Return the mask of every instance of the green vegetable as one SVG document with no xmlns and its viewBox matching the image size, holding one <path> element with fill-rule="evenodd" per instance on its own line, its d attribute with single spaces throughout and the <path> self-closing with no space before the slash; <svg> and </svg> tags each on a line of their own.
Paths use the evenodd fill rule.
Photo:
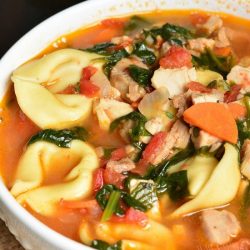
<svg viewBox="0 0 250 250">
<path fill-rule="evenodd" d="M 112 214 L 116 212 L 119 205 L 119 201 L 121 194 L 119 191 L 112 191 L 112 193 L 111 193 L 108 201 L 106 206 L 105 207 L 101 220 L 101 222 L 104 222 L 110 219 L 112 215 Z"/>
<path fill-rule="evenodd" d="M 121 59 L 129 56 L 128 52 L 124 49 L 121 49 L 106 57 L 105 58 L 106 63 L 104 64 L 103 69 L 105 74 L 109 77 L 110 75 L 110 73 L 112 69 L 118 61 L 122 60 Z"/>
<path fill-rule="evenodd" d="M 116 192 L 120 192 L 122 191 L 114 186 L 115 185 L 107 184 L 109 185 L 104 185 L 97 193 L 95 197 L 97 201 L 101 208 L 105 211 L 107 206 L 111 206 L 112 213 L 116 213 L 115 214 L 120 216 L 124 214 L 124 212 L 118 204 L 117 199 L 118 195 Z M 116 191 L 112 197 L 111 196 L 114 191 Z M 109 215 L 109 210 L 105 212 Z M 105 218 L 109 217 L 107 216 L 105 215 Z M 107 209 L 108 210 L 111 207 L 107 208 Z M 118 201 L 120 197 L 121 196 L 119 196 Z M 116 203 L 117 201 L 117 205 Z"/>
<path fill-rule="evenodd" d="M 225 57 L 216 56 L 210 49 L 206 49 L 206 51 L 200 55 L 200 57 L 193 56 L 193 63 L 195 66 L 196 67 L 200 68 L 209 69 L 216 72 L 222 74 L 220 75 L 226 76 L 228 72 L 229 73 L 231 69 L 235 64 L 235 59 L 233 55 Z"/>
<path fill-rule="evenodd" d="M 104 148 L 104 157 L 105 159 L 109 159 L 110 158 L 112 153 L 115 149 L 116 148 Z"/>
<path fill-rule="evenodd" d="M 70 144 L 72 140 L 77 139 L 85 141 L 88 137 L 88 133 L 84 128 L 80 127 L 75 127 L 71 129 L 56 130 L 50 129 L 48 129 L 41 131 L 35 135 L 28 141 L 28 145 L 30 145 L 38 141 L 46 141 L 52 143 L 53 143 L 59 147 L 70 148 Z"/>
<path fill-rule="evenodd" d="M 211 82 L 206 86 L 209 88 L 217 88 L 215 89 L 220 90 L 224 92 L 229 91 L 230 91 L 230 87 L 228 83 L 226 83 L 228 82 L 222 79 L 219 80 L 215 80 Z"/>
<path fill-rule="evenodd" d="M 168 111 L 164 112 L 166 113 L 166 115 L 169 119 L 173 119 L 174 118 L 174 114 Z"/>
<path fill-rule="evenodd" d="M 158 200 L 156 193 L 156 187 L 154 182 L 152 181 L 147 181 L 139 180 L 139 184 L 130 192 L 130 196 L 142 204 L 146 209 L 147 210 L 153 207 L 154 202 Z"/>
<path fill-rule="evenodd" d="M 250 183 L 249 181 L 248 186 L 247 186 L 242 199 L 240 211 L 240 215 L 242 220 L 246 220 L 247 218 L 247 213 L 250 207 Z"/>
<path fill-rule="evenodd" d="M 240 149 L 242 147 L 244 142 L 246 139 L 250 139 L 250 129 L 248 128 L 247 121 L 245 120 L 239 120 L 237 121 L 238 135 L 238 145 Z"/>
<path fill-rule="evenodd" d="M 168 193 L 170 198 L 175 201 L 179 200 L 183 198 L 187 195 L 188 195 L 188 182 L 187 171 L 185 170 L 177 172 L 176 172 L 168 176 L 163 176 L 165 177 L 160 178 L 157 184 L 157 190 L 158 194 L 161 194 L 166 192 Z"/>
<path fill-rule="evenodd" d="M 161 34 L 164 40 L 168 41 L 171 44 L 177 44 L 182 46 L 182 45 L 186 43 L 186 40 L 192 38 L 193 36 L 191 32 L 187 29 L 183 27 L 180 26 L 167 23 L 166 24 L 162 26 L 162 29 Z"/>
<path fill-rule="evenodd" d="M 115 45 L 115 44 L 108 42 L 104 43 L 101 43 L 97 44 L 90 48 L 85 49 L 85 51 L 86 51 L 99 54 L 102 55 L 110 55 L 110 51 L 107 50 L 111 48 Z"/>
<path fill-rule="evenodd" d="M 156 61 L 156 57 L 154 53 L 150 50 L 148 49 L 144 43 L 140 42 L 134 44 L 133 54 L 137 56 L 142 59 L 142 61 L 148 65 L 153 65 Z"/>
<path fill-rule="evenodd" d="M 152 74 L 151 74 L 150 70 L 136 66 L 137 65 L 131 65 L 128 67 L 128 71 L 132 79 L 138 83 L 140 85 L 144 87 L 149 85 L 150 83 L 150 79 Z"/>
<path fill-rule="evenodd" d="M 139 142 L 140 138 L 140 136 L 144 136 L 151 135 L 146 131 L 145 126 L 145 124 L 147 121 L 146 117 L 141 114 L 141 113 L 134 111 L 126 115 L 116 119 L 111 123 L 110 128 L 110 132 L 113 132 L 121 123 L 125 121 L 132 120 L 134 123 L 134 125 L 129 134 L 132 143 L 136 143 Z"/>
<path fill-rule="evenodd" d="M 112 245 L 110 245 L 106 242 L 99 240 L 93 240 L 91 244 L 91 247 L 99 250 L 122 250 L 122 243 L 123 242 L 119 241 L 116 243 Z"/>
<path fill-rule="evenodd" d="M 133 16 L 130 19 L 126 24 L 124 30 L 126 34 L 129 34 L 134 33 L 140 30 L 141 29 L 145 28 L 146 26 L 150 25 L 150 22 L 143 18 L 139 16 L 135 16 L 137 15 Z"/>
</svg>

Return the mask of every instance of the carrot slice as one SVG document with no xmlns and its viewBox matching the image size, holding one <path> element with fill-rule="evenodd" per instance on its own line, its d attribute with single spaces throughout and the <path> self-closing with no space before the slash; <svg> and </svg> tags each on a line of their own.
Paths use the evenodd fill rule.
<svg viewBox="0 0 250 250">
<path fill-rule="evenodd" d="M 225 57 L 230 55 L 232 51 L 231 48 L 232 47 L 227 46 L 229 47 L 220 47 L 222 48 L 216 47 L 214 49 L 214 53 L 218 56 L 220 56 Z"/>
<path fill-rule="evenodd" d="M 229 109 L 234 118 L 234 119 L 238 119 L 243 118 L 246 116 L 247 111 L 245 107 L 245 106 L 242 105 L 238 103 L 229 103 L 228 106 Z"/>
<path fill-rule="evenodd" d="M 238 133 L 237 126 L 233 116 L 228 108 L 224 104 L 214 103 L 199 103 L 192 106 L 185 111 L 183 115 L 185 122 L 197 127 L 225 141 L 233 143 L 237 143 Z"/>
</svg>

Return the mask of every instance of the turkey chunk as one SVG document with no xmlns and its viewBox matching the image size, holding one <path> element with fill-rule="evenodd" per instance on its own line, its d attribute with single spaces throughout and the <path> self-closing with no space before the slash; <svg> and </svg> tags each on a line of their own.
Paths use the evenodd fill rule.
<svg viewBox="0 0 250 250">
<path fill-rule="evenodd" d="M 250 85 L 250 68 L 248 67 L 243 67 L 239 65 L 237 65 L 233 67 L 230 72 L 227 76 L 227 80 L 231 82 L 233 82 L 237 84 Z"/>
<path fill-rule="evenodd" d="M 197 79 L 195 67 L 190 69 L 186 67 L 175 69 L 165 69 L 161 67 L 155 71 L 153 76 L 151 80 L 152 82 L 152 86 L 156 88 L 157 89 L 161 87 L 164 87 L 168 89 L 169 93 L 169 97 L 171 98 L 176 95 L 178 95 L 182 93 L 184 93 L 186 84 L 192 81 L 196 81 Z"/>
<path fill-rule="evenodd" d="M 245 141 L 243 146 L 244 158 L 243 156 L 243 161 L 241 165 L 241 173 L 245 176 L 250 180 L 250 140 L 248 139 L 246 140 Z"/>
<path fill-rule="evenodd" d="M 239 233 L 241 229 L 240 224 L 234 214 L 225 210 L 220 211 L 213 209 L 209 209 L 211 210 L 206 210 L 202 212 L 201 216 L 202 226 L 206 236 L 208 240 L 212 243 L 222 245 L 228 243 L 232 238 L 237 236 Z"/>
<path fill-rule="evenodd" d="M 102 98 L 96 102 L 94 106 L 94 113 L 96 113 L 99 122 L 99 126 L 104 130 L 108 130 L 111 122 L 116 119 L 120 117 L 128 114 L 133 111 L 133 109 L 129 104 L 115 100 L 103 98 Z"/>
<path fill-rule="evenodd" d="M 218 30 L 223 26 L 223 22 L 221 18 L 220 17 L 216 15 L 213 15 L 209 17 L 207 21 L 203 24 L 197 25 L 198 28 L 203 31 L 207 33 L 206 34 L 210 35 L 214 32 Z"/>
<path fill-rule="evenodd" d="M 193 104 L 208 102 L 223 102 L 224 97 L 223 93 L 222 93 L 218 91 L 214 91 L 211 93 L 205 93 L 193 92 L 191 95 L 191 97 Z"/>
<path fill-rule="evenodd" d="M 188 40 L 188 48 L 192 51 L 198 52 L 201 53 L 205 51 L 205 49 L 213 49 L 213 48 L 215 44 L 215 40 L 211 39 L 203 38 L 198 38 L 196 39 L 192 39 Z"/>
<path fill-rule="evenodd" d="M 113 160 L 109 160 L 106 166 L 107 169 L 110 169 L 115 172 L 120 173 L 127 171 L 129 171 L 135 168 L 136 167 L 134 162 L 129 158 L 124 158 L 122 159 L 117 161 Z"/>
</svg>

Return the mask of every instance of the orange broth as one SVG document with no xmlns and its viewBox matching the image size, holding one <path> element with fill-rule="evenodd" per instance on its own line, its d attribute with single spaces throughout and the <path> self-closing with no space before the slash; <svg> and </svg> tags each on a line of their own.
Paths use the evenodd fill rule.
<svg viewBox="0 0 250 250">
<path fill-rule="evenodd" d="M 20 109 L 16 100 L 13 88 L 12 83 L 1 104 L 0 143 L 0 168 L 1 174 L 5 183 L 9 189 L 12 185 L 18 161 L 30 137 L 39 131 L 39 128 L 28 118 L 24 114 Z M 106 26 L 101 23 L 97 23 L 83 28 L 59 38 L 37 56 L 38 57 L 58 49 L 69 47 L 76 48 L 86 48 L 91 46 L 96 43 L 108 41 L 113 37 L 123 35 L 123 25 L 113 26 Z M 66 210 L 59 207 L 58 214 L 51 218 L 39 215 L 27 207 L 26 207 L 35 217 L 53 229 L 66 236 L 76 240 L 80 241 L 78 234 L 79 226 L 85 214 L 70 209 Z M 170 220 L 166 217 L 160 222 L 175 230 L 179 231 L 177 225 L 184 225 L 187 229 L 184 234 L 180 232 L 179 238 L 175 240 L 180 249 L 194 249 L 195 244 L 197 249 L 204 244 L 208 246 L 208 242 L 203 238 L 199 224 L 198 215 L 193 215 L 176 220 Z M 163 23 L 167 21 L 171 23 L 182 25 L 186 27 L 191 27 L 190 14 L 197 12 L 196 10 L 172 10 L 168 11 L 157 11 L 148 13 L 138 14 L 156 23 Z M 96 146 L 117 147 L 125 144 L 117 134 L 110 134 L 99 129 L 96 117 L 91 117 L 86 128 L 90 133 L 90 144 Z M 246 20 L 223 13 L 219 13 L 223 18 L 225 26 L 236 29 L 241 32 L 250 37 L 250 20 Z M 52 184 L 60 182 L 64 176 L 68 173 L 68 167 L 65 163 L 65 159 L 55 159 L 50 175 L 46 180 L 46 184 Z M 243 55 L 250 55 L 250 44 L 243 44 L 239 39 L 233 46 L 236 52 L 240 57 Z M 227 209 L 238 214 L 239 208 L 239 203 L 235 199 L 232 203 L 227 205 Z M 164 210 L 164 201 L 162 204 L 161 208 L 166 215 L 176 208 L 176 204 L 173 204 Z M 239 237 L 245 236 L 250 237 L 250 230 L 246 228 L 244 232 Z M 129 16 L 117 18 L 123 23 L 128 20 Z M 62 165 L 63 171 L 59 173 L 57 166 Z"/>
</svg>

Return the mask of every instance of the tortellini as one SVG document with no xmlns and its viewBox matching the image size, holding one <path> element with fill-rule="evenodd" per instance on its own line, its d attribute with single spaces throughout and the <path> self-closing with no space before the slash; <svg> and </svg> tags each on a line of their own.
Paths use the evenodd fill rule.
<svg viewBox="0 0 250 250">
<path fill-rule="evenodd" d="M 16 177 L 11 192 L 16 198 L 19 203 L 23 204 L 27 204 L 37 213 L 48 216 L 53 215 L 56 210 L 56 206 L 61 199 L 68 200 L 74 200 L 86 198 L 90 196 L 92 191 L 92 178 L 94 170 L 98 167 L 99 162 L 95 152 L 87 143 L 79 140 L 72 140 L 70 148 L 62 148 L 48 142 L 40 141 L 30 145 L 22 156 L 18 165 Z M 46 175 L 49 175 L 50 167 L 53 166 L 53 159 L 59 155 L 63 159 L 65 158 L 69 167 L 71 166 L 72 170 L 68 169 L 69 174 L 67 174 L 62 183 L 50 185 L 41 186 L 46 179 Z M 56 167 L 60 167 L 60 165 L 56 165 Z"/>
<path fill-rule="evenodd" d="M 39 59 L 27 63 L 15 70 L 11 78 L 14 83 L 14 88 L 18 103 L 23 112 L 37 125 L 43 129 L 49 128 L 60 129 L 67 127 L 76 126 L 82 124 L 90 114 L 92 106 L 92 100 L 81 95 L 73 95 L 55 94 L 63 90 L 69 85 L 77 84 L 81 77 L 82 68 L 90 64 L 93 59 L 99 58 L 102 56 L 95 54 L 73 49 L 62 49 L 51 53 Z"/>
<path fill-rule="evenodd" d="M 225 152 L 223 157 L 215 168 L 207 182 L 195 198 L 189 201 L 183 205 L 173 212 L 172 217 L 174 217 L 182 215 L 201 210 L 202 209 L 224 205 L 232 200 L 236 196 L 240 183 L 241 177 L 239 167 L 239 163 L 238 159 L 239 155 L 238 151 L 233 145 L 226 143 L 225 146 Z"/>
<path fill-rule="evenodd" d="M 127 223 L 123 223 L 101 222 L 96 224 L 84 221 L 83 222 L 80 227 L 80 231 L 79 232 L 81 241 L 89 246 L 92 240 L 97 239 L 105 241 L 112 244 L 120 240 L 124 240 L 127 246 L 135 244 L 139 246 L 141 245 L 146 247 L 145 249 L 153 250 L 162 249 L 174 250 L 175 248 L 171 231 L 165 226 L 153 220 L 149 220 L 148 224 L 144 227 L 134 224 Z M 126 247 L 122 249 L 131 249 Z M 143 249 L 145 248 L 134 248 L 137 249 Z"/>
</svg>

